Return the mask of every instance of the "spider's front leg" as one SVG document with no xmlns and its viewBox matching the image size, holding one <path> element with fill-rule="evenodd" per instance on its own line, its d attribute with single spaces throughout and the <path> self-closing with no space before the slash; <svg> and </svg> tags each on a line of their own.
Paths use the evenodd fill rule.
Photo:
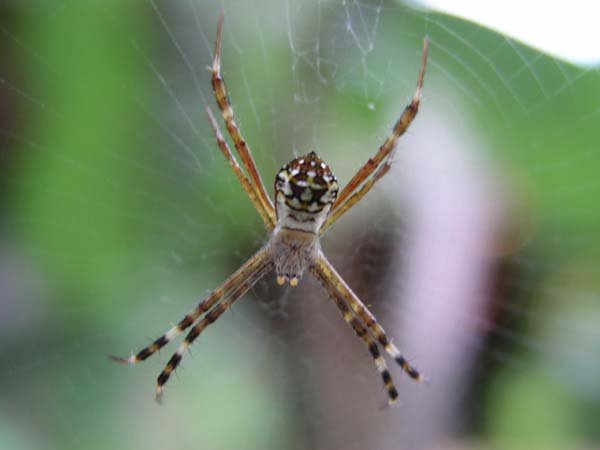
<svg viewBox="0 0 600 450">
<path fill-rule="evenodd" d="M 411 103 L 405 107 L 404 111 L 394 126 L 392 132 L 380 147 L 375 155 L 363 165 L 339 194 L 332 208 L 331 212 L 320 231 L 321 235 L 347 211 L 359 201 L 374 186 L 376 182 L 388 172 L 391 166 L 397 141 L 406 131 L 416 116 L 419 108 L 427 58 L 428 40 L 426 36 L 423 43 L 421 65 L 417 82 L 417 86 Z"/>
<path fill-rule="evenodd" d="M 247 143 L 243 137 L 235 120 L 233 110 L 221 71 L 221 43 L 223 23 L 224 17 L 222 12 L 217 25 L 217 31 L 215 45 L 215 51 L 212 69 L 212 85 L 218 107 L 221 111 L 227 130 L 233 141 L 236 149 L 249 176 L 249 186 L 255 195 L 248 194 L 270 230 L 275 226 L 276 220 L 275 211 L 272 203 L 267 193 Z M 217 134 L 216 121 L 210 120 L 219 142 L 219 132 Z M 240 176 L 235 172 L 243 186 L 244 184 Z M 231 163 L 232 159 L 226 154 L 226 156 Z"/>
<path fill-rule="evenodd" d="M 213 115 L 209 107 L 206 107 L 206 112 L 209 118 L 210 123 L 214 133 L 219 147 L 229 163 L 231 168 L 234 172 L 240 183 L 261 217 L 268 231 L 271 231 L 275 225 L 272 218 L 267 209 L 265 209 L 258 196 L 251 182 L 243 172 L 236 159 L 223 137 L 216 120 Z"/>
</svg>

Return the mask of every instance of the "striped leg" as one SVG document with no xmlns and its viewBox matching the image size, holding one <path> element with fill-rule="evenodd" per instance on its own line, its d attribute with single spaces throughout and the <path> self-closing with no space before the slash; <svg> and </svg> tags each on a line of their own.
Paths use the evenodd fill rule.
<svg viewBox="0 0 600 450">
<path fill-rule="evenodd" d="M 216 121 L 210 109 L 206 106 L 206 111 L 209 117 L 210 123 L 217 140 L 217 144 L 228 161 L 231 167 L 243 188 L 263 220 L 268 230 L 271 231 L 274 227 L 274 225 L 268 211 L 264 207 L 257 195 L 250 181 L 241 169 L 235 157 L 224 139 Z"/>
<path fill-rule="evenodd" d="M 163 370 L 157 378 L 156 395 L 157 399 L 160 399 L 165 385 L 169 379 L 172 373 L 176 370 L 188 348 L 194 341 L 209 325 L 213 323 L 226 311 L 230 308 L 233 303 L 243 295 L 257 282 L 272 269 L 272 265 L 269 260 L 261 264 L 258 269 L 241 283 L 226 297 L 221 302 L 215 306 L 191 329 L 178 349 L 171 357 Z"/>
<path fill-rule="evenodd" d="M 366 162 L 358 171 L 338 195 L 333 205 L 331 213 L 321 229 L 321 234 L 338 219 L 346 211 L 366 194 L 370 190 L 377 180 L 387 173 L 392 162 L 394 149 L 398 140 L 406 131 L 416 116 L 419 108 L 427 58 L 428 41 L 426 37 L 423 43 L 422 60 L 417 82 L 417 86 L 411 103 L 407 105 L 402 114 L 394 126 L 391 134 L 380 147 L 375 155 Z M 351 196 L 367 178 L 368 187 L 364 188 L 355 196 Z M 375 171 L 375 176 L 369 178 Z"/>
<path fill-rule="evenodd" d="M 392 153 L 390 156 L 377 170 L 374 175 L 367 180 L 358 191 L 356 191 L 337 209 L 330 214 L 320 230 L 321 237 L 329 227 L 334 223 L 347 211 L 362 199 L 366 193 L 370 191 L 374 184 L 388 172 L 391 166 L 392 160 Z"/>
<path fill-rule="evenodd" d="M 388 402 L 389 405 L 395 404 L 398 398 L 398 393 L 386 363 L 380 353 L 377 345 L 361 322 L 353 313 L 340 295 L 335 286 L 325 274 L 317 267 L 312 267 L 311 270 L 327 291 L 331 299 L 341 312 L 345 321 L 353 328 L 358 337 L 360 337 L 368 348 L 370 353 L 381 376 L 389 397 Z"/>
<path fill-rule="evenodd" d="M 235 120 L 233 111 L 221 72 L 221 41 L 224 16 L 222 12 L 218 21 L 215 47 L 215 52 L 212 69 L 212 85 L 218 106 L 221 111 L 228 131 L 233 141 L 237 151 L 252 181 L 252 186 L 260 203 L 262 204 L 264 210 L 268 215 L 273 226 L 276 222 L 276 217 L 273 205 L 267 193 L 247 143 L 243 137 Z"/>
<path fill-rule="evenodd" d="M 235 272 L 220 286 L 214 290 L 193 309 L 185 315 L 183 319 L 176 325 L 154 341 L 154 342 L 141 350 L 136 354 L 126 357 L 109 356 L 117 362 L 132 363 L 145 360 L 193 324 L 195 320 L 208 310 L 232 289 L 241 284 L 247 279 L 255 276 L 262 268 L 269 257 L 268 251 L 263 248 L 256 253 Z"/>
<path fill-rule="evenodd" d="M 374 335 L 387 353 L 391 355 L 401 368 L 413 379 L 420 382 L 425 382 L 427 381 L 406 359 L 394 344 L 390 342 L 384 329 L 378 323 L 373 315 L 364 305 L 336 271 L 324 255 L 320 254 L 315 262 L 314 269 L 320 273 L 320 276 L 328 280 L 345 300 L 354 312 Z"/>
</svg>

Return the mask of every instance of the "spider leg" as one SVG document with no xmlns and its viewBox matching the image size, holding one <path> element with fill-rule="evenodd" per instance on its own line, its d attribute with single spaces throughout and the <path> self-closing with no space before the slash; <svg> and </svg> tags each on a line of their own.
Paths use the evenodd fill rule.
<svg viewBox="0 0 600 450">
<path fill-rule="evenodd" d="M 426 36 L 423 45 L 421 64 L 415 92 L 411 103 L 406 106 L 402 114 L 394 126 L 392 132 L 379 148 L 376 154 L 367 161 L 357 172 L 338 195 L 332 207 L 331 213 L 326 220 L 321 229 L 321 234 L 352 206 L 357 203 L 390 168 L 393 158 L 395 146 L 398 140 L 406 131 L 416 116 L 419 108 L 427 58 L 428 40 Z M 358 192 L 357 190 L 364 181 L 368 180 Z M 369 178 L 374 172 L 374 176 Z"/>
<path fill-rule="evenodd" d="M 256 253 L 249 259 L 221 285 L 212 291 L 209 295 L 199 302 L 197 306 L 186 314 L 177 324 L 149 345 L 140 350 L 137 354 L 132 355 L 128 357 L 119 357 L 110 355 L 111 359 L 120 362 L 132 364 L 146 359 L 155 353 L 188 328 L 204 313 L 208 311 L 222 298 L 235 287 L 242 286 L 249 279 L 254 279 L 264 266 L 269 260 L 268 251 L 264 248 Z"/>
<path fill-rule="evenodd" d="M 341 312 L 344 319 L 354 330 L 357 336 L 361 338 L 367 347 L 381 376 L 389 397 L 388 404 L 391 405 L 397 402 L 398 397 L 398 393 L 386 363 L 380 353 L 379 348 L 364 326 L 348 306 L 334 284 L 331 281 L 318 267 L 310 267 L 313 273 L 327 291 L 331 299 Z"/>
<path fill-rule="evenodd" d="M 390 154 L 390 157 L 381 165 L 379 167 L 373 176 L 369 178 L 361 187 L 358 191 L 356 191 L 337 209 L 330 214 L 324 223 L 320 230 L 320 235 L 323 235 L 328 228 L 334 223 L 347 211 L 360 201 L 369 190 L 373 187 L 375 183 L 389 171 L 392 162 L 391 157 L 394 155 Z"/>
<path fill-rule="evenodd" d="M 252 181 L 251 185 L 265 213 L 269 218 L 273 228 L 276 222 L 276 217 L 273 205 L 267 193 L 247 143 L 243 137 L 235 120 L 233 111 L 226 88 L 224 80 L 221 74 L 221 41 L 224 16 L 222 12 L 218 20 L 215 48 L 215 53 L 212 68 L 212 85 L 218 107 L 220 109 L 228 131 L 234 143 L 236 149 Z"/>
<path fill-rule="evenodd" d="M 271 270 L 273 264 L 269 261 L 264 261 L 260 266 L 234 289 L 219 303 L 215 306 L 201 319 L 193 326 L 178 349 L 169 360 L 157 379 L 156 394 L 158 400 L 161 396 L 165 385 L 174 371 L 175 371 L 189 347 L 194 341 L 209 325 L 213 323 L 226 311 L 230 308 L 233 303 L 243 295 L 257 282 Z"/>
<path fill-rule="evenodd" d="M 228 161 L 231 168 L 235 174 L 243 188 L 263 220 L 267 229 L 272 230 L 274 226 L 272 219 L 267 210 L 265 209 L 251 183 L 251 182 L 243 172 L 236 159 L 225 140 L 213 115 L 209 107 L 207 105 L 206 109 L 213 131 L 217 140 L 217 144 Z"/>
<path fill-rule="evenodd" d="M 373 315 L 346 283 L 323 254 L 320 254 L 314 263 L 314 270 L 320 273 L 319 277 L 326 279 L 331 283 L 348 304 L 354 312 L 374 335 L 379 343 L 385 350 L 410 377 L 415 380 L 421 382 L 427 382 L 426 378 L 416 369 L 412 366 L 393 343 L 389 340 L 385 331 L 377 321 Z"/>
</svg>

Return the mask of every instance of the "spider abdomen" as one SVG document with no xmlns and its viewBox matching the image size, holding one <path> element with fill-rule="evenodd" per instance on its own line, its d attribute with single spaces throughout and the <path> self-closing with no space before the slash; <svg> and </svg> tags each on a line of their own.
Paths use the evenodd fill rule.
<svg viewBox="0 0 600 450">
<path fill-rule="evenodd" d="M 284 165 L 278 173 L 275 180 L 275 189 L 276 211 L 279 228 L 302 231 L 317 234 L 330 211 L 338 191 L 337 180 L 327 165 L 314 151 L 304 156 L 295 159 Z"/>
</svg>

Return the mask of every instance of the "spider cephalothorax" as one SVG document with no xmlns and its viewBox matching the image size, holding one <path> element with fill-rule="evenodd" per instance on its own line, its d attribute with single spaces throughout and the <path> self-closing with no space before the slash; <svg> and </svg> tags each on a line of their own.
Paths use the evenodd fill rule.
<svg viewBox="0 0 600 450">
<path fill-rule="evenodd" d="M 335 270 L 320 248 L 319 237 L 346 212 L 369 192 L 376 182 L 388 172 L 392 162 L 395 145 L 417 114 L 426 63 L 427 39 L 424 43 L 421 67 L 414 96 L 394 126 L 392 132 L 379 149 L 358 171 L 339 194 L 337 180 L 325 162 L 314 152 L 295 159 L 281 168 L 275 179 L 275 207 L 269 198 L 248 146 L 236 123 L 220 69 L 221 41 L 223 18 L 222 14 L 217 27 L 217 36 L 212 71 L 212 84 L 217 103 L 247 175 L 243 171 L 222 135 L 209 107 L 206 108 L 219 147 L 249 198 L 256 208 L 270 234 L 268 242 L 222 283 L 201 301 L 173 327 L 137 353 L 125 358 L 112 357 L 116 360 L 130 363 L 145 360 L 185 330 L 190 330 L 157 379 L 156 393 L 160 396 L 164 386 L 180 363 L 188 348 L 199 335 L 259 280 L 274 269 L 279 284 L 297 285 L 304 272 L 308 270 L 322 285 L 345 320 L 368 348 L 388 393 L 390 405 L 398 399 L 398 393 L 380 349 L 390 355 L 410 377 L 423 382 L 423 377 L 406 360 L 368 309 Z"/>
</svg>

